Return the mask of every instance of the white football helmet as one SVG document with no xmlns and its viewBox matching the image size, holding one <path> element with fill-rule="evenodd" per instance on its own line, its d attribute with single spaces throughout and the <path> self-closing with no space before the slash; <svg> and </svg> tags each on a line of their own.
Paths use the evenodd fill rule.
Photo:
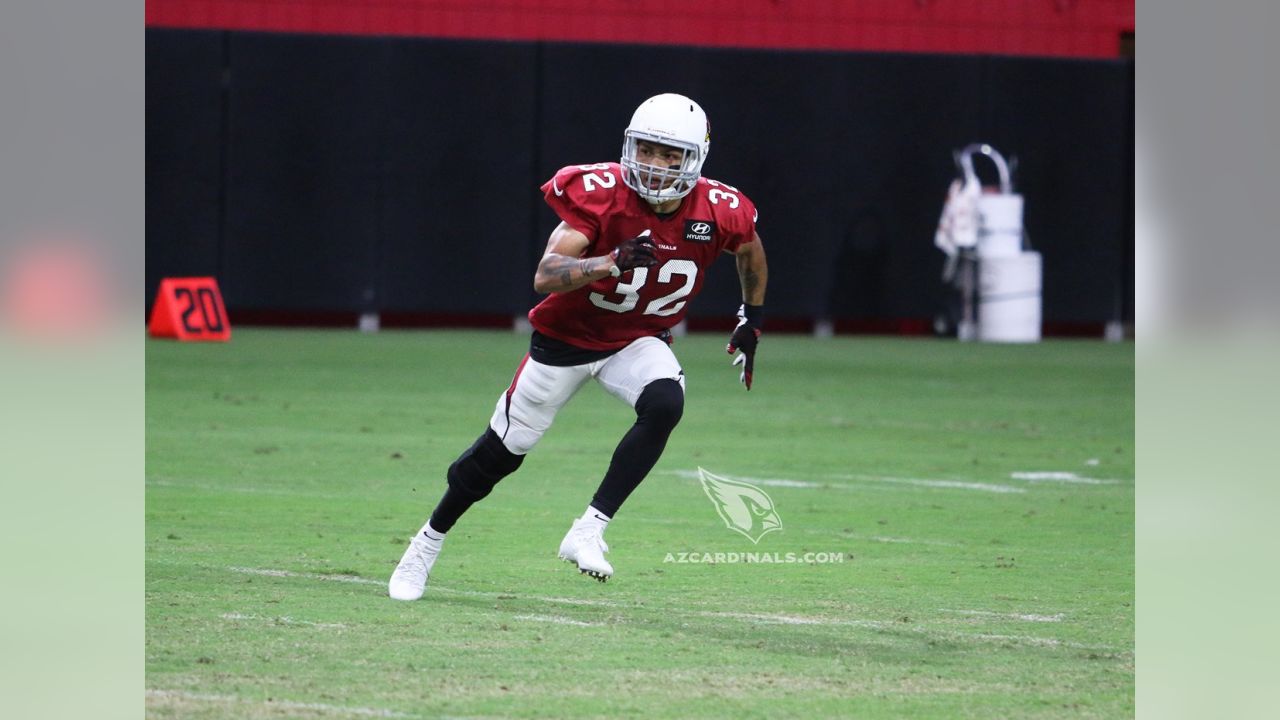
<svg viewBox="0 0 1280 720">
<path fill-rule="evenodd" d="M 645 101 L 638 107 L 625 131 L 621 162 L 624 183 L 652 205 L 686 196 L 695 186 L 709 151 L 710 139 L 709 123 L 703 110 L 696 102 L 682 95 L 669 93 L 655 96 Z M 678 164 L 668 168 L 642 163 L 637 160 L 637 145 L 642 140 L 670 146 L 683 150 L 683 157 Z M 651 186 L 654 180 L 658 180 L 656 189 Z"/>
</svg>

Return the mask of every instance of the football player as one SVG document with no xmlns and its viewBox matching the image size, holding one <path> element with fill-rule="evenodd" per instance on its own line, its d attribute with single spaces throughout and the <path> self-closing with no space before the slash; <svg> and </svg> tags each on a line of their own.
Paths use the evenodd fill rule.
<svg viewBox="0 0 1280 720">
<path fill-rule="evenodd" d="M 683 412 L 685 376 L 670 346 L 670 329 L 684 318 L 689 303 L 701 289 L 707 270 L 721 253 L 735 255 L 743 299 L 726 351 L 742 366 L 740 381 L 751 390 L 757 342 L 761 331 L 767 272 L 766 257 L 756 227 L 756 207 L 740 189 L 701 176 L 710 146 L 710 127 L 702 107 L 684 95 L 662 94 L 642 102 L 624 133 L 621 162 L 563 167 L 542 188 L 546 201 L 562 220 L 552 233 L 533 280 L 536 291 L 550 294 L 528 313 L 533 330 L 528 354 L 522 359 L 508 388 L 500 394 L 487 429 L 447 470 L 447 489 L 431 517 L 412 540 L 389 581 L 389 596 L 401 600 L 420 599 L 447 532 L 469 507 L 487 496 L 501 479 L 515 471 L 551 425 L 557 413 L 589 379 L 636 410 L 636 421 L 620 442 L 586 512 L 571 525 L 558 554 L 585 574 L 604 582 L 613 574 L 602 533 L 624 502 L 655 465 Z"/>
</svg>

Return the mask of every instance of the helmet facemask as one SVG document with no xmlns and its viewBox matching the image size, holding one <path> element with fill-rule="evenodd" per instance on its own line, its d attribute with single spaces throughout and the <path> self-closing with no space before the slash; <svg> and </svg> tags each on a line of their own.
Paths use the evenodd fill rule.
<svg viewBox="0 0 1280 720">
<path fill-rule="evenodd" d="M 684 197 L 689 194 L 696 185 L 704 158 L 697 144 L 682 142 L 673 138 L 630 129 L 624 133 L 624 142 L 621 159 L 623 183 L 653 205 Z M 683 153 L 680 162 L 670 167 L 665 167 L 643 163 L 638 160 L 638 147 L 641 140 L 678 149 Z"/>
</svg>

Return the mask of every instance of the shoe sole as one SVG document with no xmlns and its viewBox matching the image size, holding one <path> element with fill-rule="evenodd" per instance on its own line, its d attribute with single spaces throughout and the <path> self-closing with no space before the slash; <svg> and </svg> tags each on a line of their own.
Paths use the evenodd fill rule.
<svg viewBox="0 0 1280 720">
<path fill-rule="evenodd" d="M 611 575 L 592 570 L 584 569 L 579 566 L 579 570 L 581 574 L 591 577 L 602 583 L 607 582 Z M 559 558 L 565 562 L 577 565 L 576 561 L 561 554 Z"/>
</svg>

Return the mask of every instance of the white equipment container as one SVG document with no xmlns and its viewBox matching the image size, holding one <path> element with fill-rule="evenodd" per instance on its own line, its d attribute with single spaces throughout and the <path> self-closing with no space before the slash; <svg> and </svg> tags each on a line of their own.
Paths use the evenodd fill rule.
<svg viewBox="0 0 1280 720">
<path fill-rule="evenodd" d="M 1022 253 L 1023 237 L 1022 217 L 1023 213 L 1023 197 L 1017 194 L 1006 194 L 984 193 L 978 197 L 977 207 L 979 228 L 977 250 L 979 259 L 998 257 L 1014 257 Z"/>
<path fill-rule="evenodd" d="M 957 257 L 977 258 L 977 322 L 967 313 L 960 325 L 958 335 L 961 340 L 977 339 L 981 341 L 1020 343 L 1038 342 L 1041 337 L 1041 295 L 1042 261 L 1039 253 L 1023 250 L 1023 197 L 1013 192 L 1008 166 L 1003 156 L 988 144 L 971 144 L 954 155 L 964 177 L 953 183 L 935 241 L 936 245 L 951 257 L 944 278 L 955 274 Z M 1000 175 L 1000 192 L 984 192 L 973 167 L 973 154 L 981 154 L 991 159 Z M 972 292 L 972 283 L 962 283 L 962 291 Z M 971 298 L 966 298 L 966 310 L 972 306 Z"/>
<path fill-rule="evenodd" d="M 1041 279 L 1042 275 L 1041 256 L 1036 252 L 1022 252 L 1016 255 L 980 257 L 978 264 L 978 293 L 979 297 L 977 339 L 986 342 L 1027 343 L 1040 341 L 1041 315 Z"/>
</svg>

